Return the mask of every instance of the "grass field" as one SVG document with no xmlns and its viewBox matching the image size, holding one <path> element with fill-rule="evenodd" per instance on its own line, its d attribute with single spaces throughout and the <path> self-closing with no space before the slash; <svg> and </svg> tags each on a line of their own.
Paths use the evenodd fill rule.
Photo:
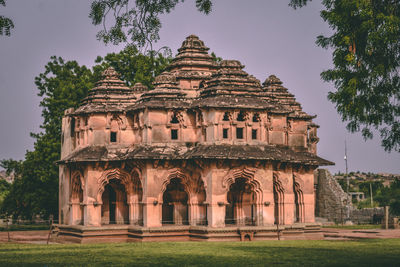
<svg viewBox="0 0 400 267">
<path fill-rule="evenodd" d="M 81 245 L 56 245 L 12 244 L 6 243 L 0 244 L 0 266 L 272 266 L 276 265 L 283 266 L 400 266 L 400 239 L 386 239 L 384 240 L 343 241 L 275 241 L 245 242 L 196 242 L 134 243 Z"/>
</svg>

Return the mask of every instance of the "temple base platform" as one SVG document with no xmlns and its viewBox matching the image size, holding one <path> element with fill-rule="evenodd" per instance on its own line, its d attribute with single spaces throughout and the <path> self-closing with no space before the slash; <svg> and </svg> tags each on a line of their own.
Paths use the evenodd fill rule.
<svg viewBox="0 0 400 267">
<path fill-rule="evenodd" d="M 218 228 L 203 226 L 196 226 L 180 225 L 168 226 L 148 228 L 147 227 L 127 225 L 107 225 L 98 227 L 77 225 L 75 226 L 59 225 L 59 231 L 56 241 L 62 243 L 92 243 L 125 242 L 165 241 L 248 241 L 271 240 L 316 240 L 323 239 L 323 235 L 319 224 L 311 223 L 305 224 L 282 225 L 260 226 L 229 226 Z"/>
</svg>

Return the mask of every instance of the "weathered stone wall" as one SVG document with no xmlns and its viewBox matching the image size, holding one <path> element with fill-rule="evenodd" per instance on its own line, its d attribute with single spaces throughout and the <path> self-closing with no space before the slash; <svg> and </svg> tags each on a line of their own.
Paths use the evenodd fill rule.
<svg viewBox="0 0 400 267">
<path fill-rule="evenodd" d="M 372 208 L 358 209 L 351 204 L 351 199 L 343 190 L 339 184 L 327 169 L 319 169 L 314 172 L 314 180 L 316 192 L 316 204 L 315 213 L 316 217 L 321 217 L 327 219 L 332 222 L 339 223 L 343 223 L 348 220 L 356 224 L 368 224 L 372 223 L 376 224 L 380 223 L 384 215 L 384 208 L 380 207 L 376 208 Z"/>
<path fill-rule="evenodd" d="M 353 223 L 358 224 L 380 224 L 384 216 L 384 208 L 382 207 L 378 207 L 376 208 L 352 209 L 350 214 L 350 218 Z"/>
<path fill-rule="evenodd" d="M 351 200 L 333 177 L 328 170 L 324 169 L 319 169 L 314 172 L 314 180 L 316 188 L 316 206 L 315 213 L 316 217 L 320 217 L 325 218 L 332 222 L 341 223 L 345 221 L 350 215 L 352 209 Z"/>
</svg>

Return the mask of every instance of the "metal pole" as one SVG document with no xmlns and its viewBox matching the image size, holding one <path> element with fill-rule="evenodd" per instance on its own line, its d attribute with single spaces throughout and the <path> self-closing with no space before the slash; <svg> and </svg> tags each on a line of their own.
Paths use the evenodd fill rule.
<svg viewBox="0 0 400 267">
<path fill-rule="evenodd" d="M 50 227 L 47 240 L 47 244 L 48 246 L 49 242 L 51 235 L 53 227 L 53 215 L 51 215 L 49 216 L 50 222 Z"/>
<path fill-rule="evenodd" d="M 349 184 L 348 169 L 347 154 L 347 144 L 345 139 L 345 155 L 344 157 L 346 170 L 346 174 L 347 190 L 347 194 L 349 191 Z"/>
<path fill-rule="evenodd" d="M 372 184 L 370 181 L 370 191 L 371 205 L 371 209 L 373 206 L 373 195 L 372 188 Z"/>
</svg>

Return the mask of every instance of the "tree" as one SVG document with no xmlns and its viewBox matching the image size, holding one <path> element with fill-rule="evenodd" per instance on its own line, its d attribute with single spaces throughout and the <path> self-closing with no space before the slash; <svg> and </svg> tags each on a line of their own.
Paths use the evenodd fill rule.
<svg viewBox="0 0 400 267">
<path fill-rule="evenodd" d="M 333 60 L 334 68 L 321 73 L 322 79 L 328 82 L 333 82 L 337 90 L 329 93 L 328 97 L 330 101 L 334 103 L 343 120 L 348 122 L 347 127 L 349 131 L 354 132 L 361 131 L 364 138 L 373 138 L 372 128 L 379 130 L 383 147 L 387 151 L 394 150 L 400 152 L 400 75 L 399 71 L 400 65 L 400 2 L 389 0 L 376 1 L 364 0 L 340 1 L 328 1 L 324 0 L 325 9 L 321 14 L 322 18 L 330 25 L 334 32 L 330 37 L 319 36 L 317 42 L 322 48 L 333 48 Z"/>
<path fill-rule="evenodd" d="M 390 208 L 390 213 L 395 216 L 400 216 L 400 179 L 396 178 L 391 184 L 390 187 L 385 187 L 381 189 L 379 193 L 376 197 L 375 199 L 379 202 L 380 206 L 389 206 Z"/>
<path fill-rule="evenodd" d="M 2 161 L 2 165 L 8 172 L 12 171 L 16 171 L 18 175 L 11 187 L 9 193 L 4 200 L 1 211 L 14 217 L 20 217 L 29 219 L 36 215 L 41 215 L 46 218 L 51 214 L 57 215 L 58 211 L 58 167 L 54 164 L 60 158 L 61 120 L 64 110 L 70 107 L 76 107 L 87 94 L 88 89 L 93 86 L 93 76 L 91 70 L 84 66 L 80 66 L 76 61 L 69 61 L 65 62 L 62 58 L 56 57 L 51 57 L 51 61 L 45 66 L 45 71 L 35 78 L 35 83 L 39 91 L 38 95 L 43 98 L 39 105 L 42 107 L 43 124 L 41 126 L 44 132 L 30 135 L 36 139 L 33 151 L 28 151 L 25 155 L 25 159 L 21 162 L 14 161 L 10 160 L 6 161 Z"/>
<path fill-rule="evenodd" d="M 379 1 L 367 0 L 321 0 L 325 8 L 321 12 L 321 16 L 333 30 L 332 36 L 318 36 L 317 43 L 320 47 L 333 49 L 333 63 L 334 67 L 321 73 L 322 80 L 335 84 L 336 91 L 329 93 L 328 98 L 334 104 L 343 121 L 347 121 L 347 129 L 352 132 L 360 131 L 365 139 L 373 138 L 373 128 L 379 131 L 382 145 L 386 151 L 394 150 L 400 152 L 400 52 L 400 0 L 383 0 Z M 90 15 L 93 25 L 103 24 L 103 30 L 98 33 L 97 37 L 105 43 L 114 43 L 127 42 L 140 48 L 146 48 L 159 39 L 158 33 L 161 26 L 159 18 L 160 14 L 169 13 L 178 4 L 185 1 L 173 0 L 93 0 Z M 207 14 L 212 10 L 212 0 L 196 0 L 196 5 L 200 12 Z M 290 0 L 288 5 L 296 9 L 305 6 L 310 0 Z M 108 26 L 105 22 L 111 18 L 114 22 L 114 26 Z"/>
<path fill-rule="evenodd" d="M 0 164 L 9 173 L 13 172 L 16 178 L 4 200 L 0 208 L 0 213 L 29 219 L 36 215 L 46 218 L 51 214 L 58 216 L 58 166 L 54 163 L 60 159 L 61 121 L 65 110 L 72 107 L 78 107 L 82 99 L 87 95 L 88 91 L 100 77 L 101 72 L 109 66 L 113 66 L 121 73 L 123 78 L 130 87 L 136 82 L 140 82 L 150 85 L 154 79 L 154 75 L 161 73 L 171 59 L 158 54 L 151 57 L 142 55 L 130 46 L 119 53 L 108 54 L 104 58 L 98 57 L 96 61 L 98 64 L 91 69 L 81 65 L 76 61 L 66 61 L 59 57 L 53 56 L 45 67 L 45 71 L 35 78 L 35 83 L 39 91 L 38 95 L 42 98 L 41 102 L 43 122 L 41 126 L 43 132 L 30 135 L 35 139 L 34 150 L 26 152 L 24 161 L 3 160 Z"/>
<path fill-rule="evenodd" d="M 3 35 L 10 36 L 11 32 L 11 28 L 12 30 L 14 28 L 14 24 L 12 20 L 11 19 L 4 16 L 0 15 L 0 35 Z M 4 6 L 6 5 L 5 0 L 0 0 L 0 5 Z"/>
<path fill-rule="evenodd" d="M 184 0 L 136 0 L 132 1 L 126 0 L 94 0 L 91 5 L 91 10 L 89 15 L 94 25 L 103 25 L 103 29 L 97 33 L 97 38 L 106 44 L 110 43 L 117 44 L 124 42 L 134 45 L 140 49 L 153 50 L 152 44 L 159 40 L 159 31 L 161 27 L 161 23 L 159 16 L 166 13 L 170 13 L 179 2 L 184 2 Z M 207 14 L 211 11 L 212 5 L 211 0 L 196 0 L 196 6 L 200 12 Z M 114 22 L 114 26 L 108 26 L 106 22 L 110 19 Z"/>
<path fill-rule="evenodd" d="M 11 185 L 5 180 L 4 179 L 0 179 L 0 206 L 1 206 L 3 201 L 5 197 L 8 193 Z"/>
<path fill-rule="evenodd" d="M 126 82 L 127 86 L 132 86 L 136 83 L 139 82 L 145 85 L 149 88 L 153 88 L 152 82 L 154 81 L 154 77 L 160 74 L 171 61 L 171 54 L 169 50 L 165 50 L 163 54 L 152 51 L 148 51 L 147 55 L 142 54 L 133 46 L 127 46 L 125 49 L 118 53 L 112 53 L 108 54 L 103 58 L 98 56 L 95 61 L 98 65 L 93 67 L 95 78 L 96 80 L 100 79 L 101 72 L 108 67 L 111 66 L 121 75 L 120 78 Z"/>
</svg>

